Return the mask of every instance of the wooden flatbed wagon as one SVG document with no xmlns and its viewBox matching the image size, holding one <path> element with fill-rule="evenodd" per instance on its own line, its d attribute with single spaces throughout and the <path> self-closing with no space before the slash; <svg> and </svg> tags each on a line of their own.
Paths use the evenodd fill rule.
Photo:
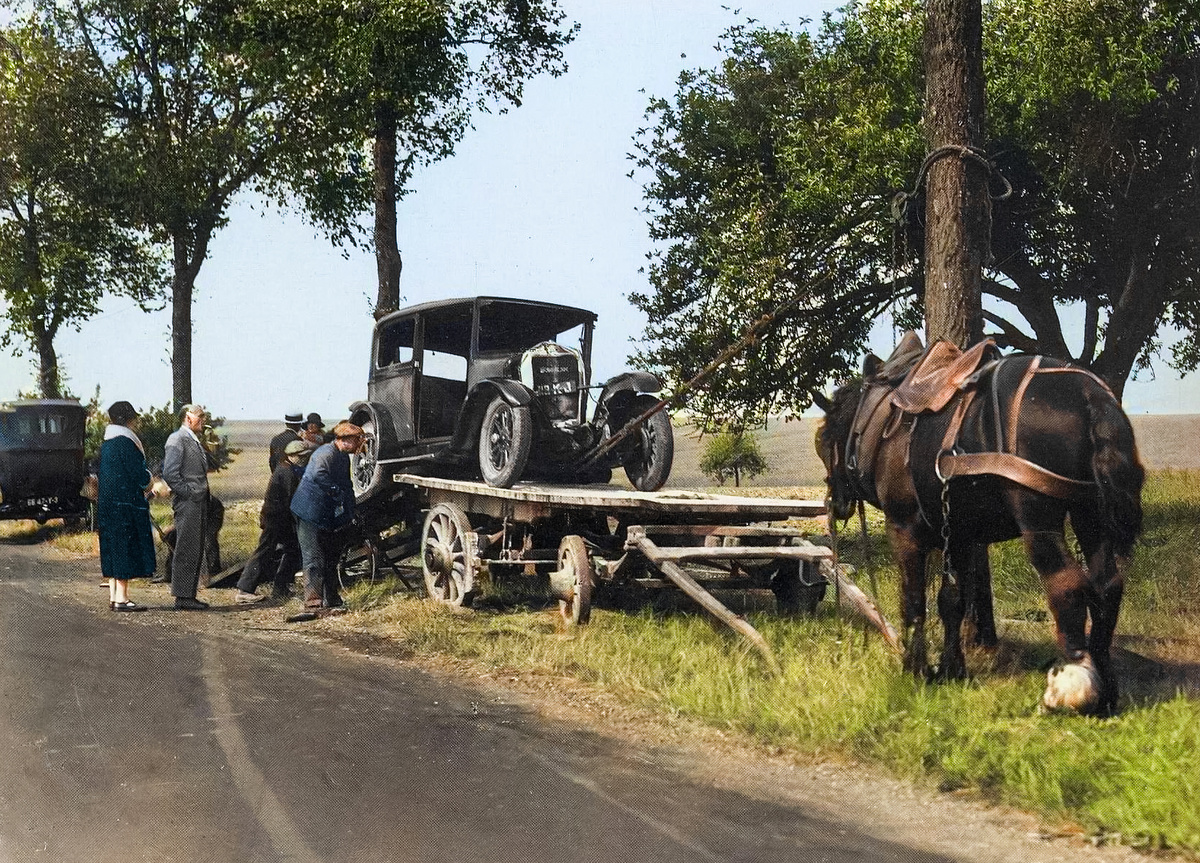
<svg viewBox="0 0 1200 863">
<path fill-rule="evenodd" d="M 822 501 L 740 497 L 676 490 L 640 492 L 609 485 L 564 485 L 521 482 L 511 488 L 496 488 L 481 482 L 401 474 L 384 494 L 362 507 L 367 539 L 358 557 L 369 560 L 372 571 L 386 568 L 403 569 L 403 562 L 419 555 L 425 589 L 432 599 L 454 605 L 468 604 L 488 578 L 536 574 L 547 579 L 567 625 L 587 623 L 596 591 L 611 589 L 678 589 L 744 636 L 770 658 L 769 648 L 747 620 L 727 609 L 712 590 L 771 590 L 782 612 L 812 611 L 833 582 L 843 600 L 847 590 L 860 594 L 834 564 L 832 550 L 806 539 L 798 529 L 772 525 L 792 518 L 822 516 L 826 510 Z"/>
</svg>

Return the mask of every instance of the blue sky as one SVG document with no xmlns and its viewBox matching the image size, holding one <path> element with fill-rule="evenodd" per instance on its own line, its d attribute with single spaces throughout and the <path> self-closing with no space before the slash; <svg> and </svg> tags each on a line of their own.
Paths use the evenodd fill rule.
<svg viewBox="0 0 1200 863">
<path fill-rule="evenodd" d="M 523 105 L 504 115 L 482 115 L 451 159 L 422 170 L 399 211 L 400 243 L 404 261 L 402 291 L 409 302 L 478 294 L 521 296 L 587 307 L 600 314 L 593 357 L 598 380 L 620 371 L 645 321 L 625 297 L 647 286 L 640 269 L 649 246 L 639 184 L 625 176 L 631 167 L 626 157 L 650 96 L 671 96 L 680 70 L 715 65 L 714 43 L 726 27 L 749 16 L 770 24 L 817 18 L 837 2 L 757 0 L 736 4 L 739 13 L 709 0 L 562 0 L 568 15 L 582 25 L 577 41 L 567 50 L 568 74 L 530 82 Z M 198 280 L 194 316 L 193 396 L 229 419 L 275 419 L 292 410 L 318 411 L 328 420 L 344 416 L 349 403 L 365 396 L 375 271 L 373 258 L 352 249 L 346 257 L 294 214 L 281 213 L 244 198 L 235 205 L 230 225 L 217 236 Z M 87 399 L 99 384 L 103 404 L 126 398 L 140 408 L 166 404 L 171 396 L 169 312 L 144 314 L 127 300 L 107 301 L 101 315 L 57 340 L 70 391 Z M 1200 413 L 1200 388 L 1164 367 L 1155 382 L 1130 382 L 1125 401 L 1128 412 Z M 0 355 L 0 399 L 32 387 L 33 368 L 28 359 Z M 892 342 L 891 328 L 883 327 L 874 349 L 886 354 Z"/>
</svg>

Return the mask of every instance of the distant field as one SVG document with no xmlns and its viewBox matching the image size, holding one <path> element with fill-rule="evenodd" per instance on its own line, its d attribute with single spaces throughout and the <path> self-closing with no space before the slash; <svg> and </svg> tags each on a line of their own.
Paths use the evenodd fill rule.
<svg viewBox="0 0 1200 863">
<path fill-rule="evenodd" d="M 818 419 L 804 419 L 795 421 L 774 420 L 756 434 L 772 470 L 747 485 L 768 486 L 812 486 L 824 483 L 824 469 L 815 453 L 814 440 Z M 232 445 L 242 449 L 231 468 L 211 477 L 214 492 L 226 502 L 261 498 L 269 476 L 267 468 L 267 449 L 270 439 L 283 428 L 277 421 L 228 421 L 225 426 Z M 1200 468 L 1200 414 L 1172 415 L 1146 415 L 1132 417 L 1141 457 L 1149 469 L 1171 468 L 1190 469 Z M 709 487 L 713 483 L 698 470 L 698 463 L 703 443 L 687 428 L 676 429 L 676 455 L 670 485 L 679 488 Z"/>
</svg>

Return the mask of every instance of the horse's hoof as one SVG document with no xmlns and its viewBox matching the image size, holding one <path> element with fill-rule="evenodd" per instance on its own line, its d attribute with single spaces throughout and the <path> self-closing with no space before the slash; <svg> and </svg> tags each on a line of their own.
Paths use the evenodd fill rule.
<svg viewBox="0 0 1200 863">
<path fill-rule="evenodd" d="M 1056 664 L 1047 674 L 1047 686 L 1042 698 L 1041 709 L 1045 712 L 1071 712 L 1079 714 L 1095 714 L 1100 710 L 1103 693 L 1102 680 L 1090 656 L 1086 655 L 1077 662 Z"/>
</svg>

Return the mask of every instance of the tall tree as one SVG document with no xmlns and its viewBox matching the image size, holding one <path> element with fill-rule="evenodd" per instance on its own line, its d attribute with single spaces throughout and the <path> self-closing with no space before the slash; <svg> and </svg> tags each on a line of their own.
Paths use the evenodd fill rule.
<svg viewBox="0 0 1200 863">
<path fill-rule="evenodd" d="M 520 105 L 525 81 L 538 74 L 560 75 L 566 70 L 562 50 L 574 37 L 577 26 L 567 26 L 555 0 L 378 0 L 347 8 L 338 0 L 298 3 L 289 16 L 291 31 L 304 42 L 304 50 L 338 73 L 303 95 L 314 115 L 340 140 L 319 170 L 296 175 L 308 211 L 338 241 L 358 242 L 360 215 L 373 211 L 371 238 L 376 252 L 378 280 L 375 314 L 380 316 L 399 307 L 402 258 L 399 246 L 397 208 L 417 167 L 448 157 L 470 127 L 472 114 Z"/>
<path fill-rule="evenodd" d="M 111 194 L 129 168 L 104 146 L 108 124 L 102 101 L 103 86 L 86 53 L 64 47 L 52 28 L 27 23 L 4 34 L 5 51 L 0 51 L 0 293 L 5 298 L 8 329 L 0 335 L 0 345 L 19 351 L 27 343 L 37 358 L 38 390 L 43 397 L 60 397 L 64 389 L 54 340 L 64 326 L 78 327 L 97 312 L 104 293 L 129 295 L 145 306 L 160 299 L 165 285 L 161 260 Z"/>
<path fill-rule="evenodd" d="M 311 79 L 313 65 L 282 43 L 263 42 L 259 6 L 222 2 L 143 3 L 139 0 L 74 0 L 69 4 L 44 3 L 43 14 L 71 31 L 75 44 L 87 52 L 105 79 L 116 134 L 105 137 L 105 146 L 138 163 L 135 178 L 118 190 L 157 240 L 171 250 L 172 395 L 175 406 L 192 400 L 192 309 L 196 281 L 216 231 L 225 226 L 231 198 L 244 189 L 275 190 L 280 175 L 275 170 L 285 154 L 293 165 L 319 159 L 325 145 L 319 125 L 305 123 L 290 92 Z"/>
<path fill-rule="evenodd" d="M 921 327 L 924 295 L 924 191 L 912 188 L 927 152 L 922 133 L 924 8 L 918 0 L 862 0 L 811 32 L 735 26 L 722 40 L 725 59 L 716 69 L 682 73 L 674 98 L 653 100 L 632 157 L 642 171 L 652 240 L 648 271 L 651 290 L 631 297 L 650 319 L 637 359 L 678 384 L 737 339 L 745 324 L 790 299 L 778 325 L 688 404 L 703 418 L 750 424 L 767 412 L 802 408 L 827 379 L 853 373 L 874 319 L 890 308 L 899 329 Z M 1011 184 L 1012 194 L 992 207 L 991 250 L 982 281 L 986 327 L 1001 345 L 1072 359 L 1094 369 L 1120 394 L 1128 377 L 1158 356 L 1160 328 L 1171 325 L 1183 334 L 1168 361 L 1183 372 L 1200 364 L 1199 195 L 1200 100 L 1200 6 L 1178 0 L 992 0 L 983 6 L 987 93 L 987 157 L 994 165 L 992 194 Z M 1068 345 L 1060 315 L 1067 303 L 1085 309 L 1083 339 Z"/>
<path fill-rule="evenodd" d="M 926 0 L 926 22 L 924 38 L 925 100 L 923 121 L 928 142 L 925 235 L 925 284 L 924 303 L 927 341 L 942 338 L 963 348 L 983 337 L 981 277 L 989 242 L 990 206 L 988 195 L 988 165 L 984 153 L 984 99 L 981 0 Z"/>
</svg>

